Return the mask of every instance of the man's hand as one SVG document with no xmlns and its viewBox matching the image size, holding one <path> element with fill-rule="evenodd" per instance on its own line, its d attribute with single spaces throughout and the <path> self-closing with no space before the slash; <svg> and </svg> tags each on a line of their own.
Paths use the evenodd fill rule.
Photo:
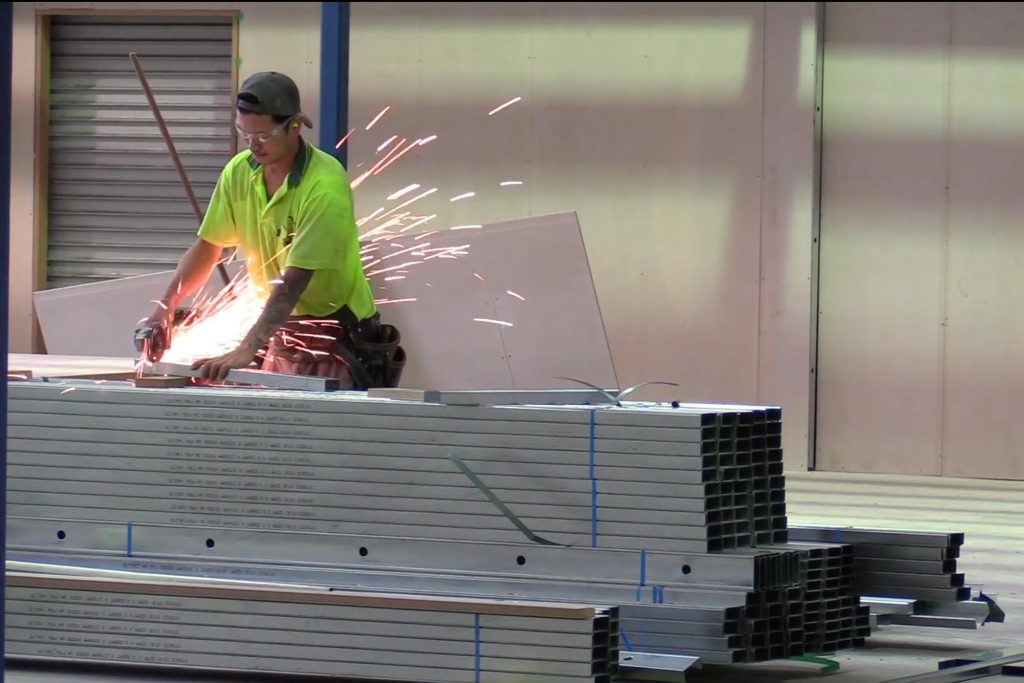
<svg viewBox="0 0 1024 683">
<path fill-rule="evenodd" d="M 171 339 L 173 323 L 173 313 L 166 306 L 158 305 L 150 317 L 140 322 L 135 330 L 134 337 L 135 346 L 138 351 L 145 354 L 146 359 L 150 362 L 158 362 L 171 343 Z"/>
<path fill-rule="evenodd" d="M 254 359 L 257 350 L 266 345 L 276 330 L 288 320 L 291 312 L 308 285 L 313 275 L 313 271 L 294 267 L 287 267 L 282 275 L 281 281 L 274 288 L 262 313 L 239 346 L 233 351 L 215 358 L 202 359 L 193 363 L 192 369 L 202 369 L 201 378 L 223 382 L 231 369 L 246 367 Z"/>
<path fill-rule="evenodd" d="M 192 370 L 201 369 L 201 378 L 220 383 L 226 380 L 230 370 L 250 366 L 256 354 L 243 343 L 233 351 L 213 358 L 203 359 L 194 362 L 191 366 Z"/>
</svg>

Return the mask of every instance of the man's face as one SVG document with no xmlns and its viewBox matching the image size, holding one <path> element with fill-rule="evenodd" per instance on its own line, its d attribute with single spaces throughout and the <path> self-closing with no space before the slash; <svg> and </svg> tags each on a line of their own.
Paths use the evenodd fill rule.
<svg viewBox="0 0 1024 683">
<path fill-rule="evenodd" d="M 299 135 L 298 123 L 294 118 L 278 125 L 270 115 L 245 112 L 236 112 L 235 123 L 239 135 L 261 165 L 267 165 L 282 159 L 292 150 Z"/>
</svg>

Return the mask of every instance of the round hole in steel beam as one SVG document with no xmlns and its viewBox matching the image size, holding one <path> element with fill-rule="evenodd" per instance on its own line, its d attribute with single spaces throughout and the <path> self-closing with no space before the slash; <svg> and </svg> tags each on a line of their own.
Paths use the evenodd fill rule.
<svg viewBox="0 0 1024 683">
<path fill-rule="evenodd" d="M 516 560 L 517 564 L 521 566 L 526 564 L 526 559 L 524 556 L 520 555 L 521 556 L 517 556 Z"/>
<path fill-rule="evenodd" d="M 690 566 L 691 565 L 685 564 L 682 567 L 682 572 L 685 576 L 686 575 L 690 574 L 692 570 Z"/>
<path fill-rule="evenodd" d="M 59 540 L 63 540 L 66 538 L 66 534 L 64 530 L 58 530 L 56 535 Z"/>
<path fill-rule="evenodd" d="M 368 554 L 368 549 L 365 547 L 360 547 L 359 550 L 359 555 L 365 558 Z"/>
<path fill-rule="evenodd" d="M 215 542 L 212 538 L 208 538 L 206 541 L 206 547 L 208 548 L 212 548 L 215 546 Z"/>
</svg>

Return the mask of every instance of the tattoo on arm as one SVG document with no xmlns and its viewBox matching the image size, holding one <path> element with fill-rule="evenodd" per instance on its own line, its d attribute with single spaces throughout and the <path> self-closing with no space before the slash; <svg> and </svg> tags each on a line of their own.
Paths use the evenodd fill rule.
<svg viewBox="0 0 1024 683">
<path fill-rule="evenodd" d="M 292 267 L 288 267 L 281 278 L 282 282 L 275 286 L 259 318 L 244 339 L 243 345 L 254 353 L 260 349 L 267 342 L 277 329 L 287 321 L 299 299 L 307 287 L 315 271 Z"/>
</svg>

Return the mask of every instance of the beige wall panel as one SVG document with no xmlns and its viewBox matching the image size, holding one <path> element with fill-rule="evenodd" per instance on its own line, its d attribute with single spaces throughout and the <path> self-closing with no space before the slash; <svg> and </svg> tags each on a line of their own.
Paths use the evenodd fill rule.
<svg viewBox="0 0 1024 683">
<path fill-rule="evenodd" d="M 942 59 L 923 60 L 918 50 L 898 46 L 921 41 L 924 35 L 940 45 L 949 28 L 942 4 L 880 3 L 828 3 L 825 13 L 825 32 L 817 443 L 816 462 L 819 469 L 923 474 L 939 474 L 944 289 L 947 152 L 941 136 L 945 119 L 948 72 Z"/>
<path fill-rule="evenodd" d="M 352 22 L 350 168 L 355 177 L 378 157 L 377 147 L 395 133 L 408 139 L 437 134 L 437 140 L 421 147 L 355 190 L 362 216 L 390 203 L 386 195 L 411 183 L 439 190 L 415 205 L 417 214 L 438 216 L 428 227 L 442 228 L 570 210 L 578 211 L 618 375 L 623 386 L 652 379 L 679 382 L 680 389 L 647 389 L 639 396 L 724 401 L 755 401 L 757 394 L 762 77 L 761 4 L 643 4 L 524 3 L 452 4 L 353 3 Z M 487 112 L 516 96 L 523 100 L 491 116 Z M 391 107 L 368 132 L 365 127 L 386 105 Z M 449 198 L 473 191 L 473 198 L 452 203 Z M 521 186 L 499 187 L 504 180 L 523 181 Z"/>
<path fill-rule="evenodd" d="M 764 148 L 761 219 L 761 276 L 757 381 L 757 402 L 783 405 L 783 445 L 786 469 L 807 469 L 811 386 L 811 281 L 814 178 L 813 169 L 815 145 L 813 136 L 816 38 L 815 3 L 769 3 L 765 4 Z"/>
<path fill-rule="evenodd" d="M 1016 3 L 954 3 L 953 11 L 951 95 L 951 187 L 943 467 L 943 475 L 1024 479 L 1024 462 L 1020 457 L 1020 445 L 1024 440 L 1024 422 L 1019 418 L 1024 401 L 1024 315 L 1024 230 L 1020 229 L 1024 208 L 1024 39 L 1024 5 Z"/>
</svg>

